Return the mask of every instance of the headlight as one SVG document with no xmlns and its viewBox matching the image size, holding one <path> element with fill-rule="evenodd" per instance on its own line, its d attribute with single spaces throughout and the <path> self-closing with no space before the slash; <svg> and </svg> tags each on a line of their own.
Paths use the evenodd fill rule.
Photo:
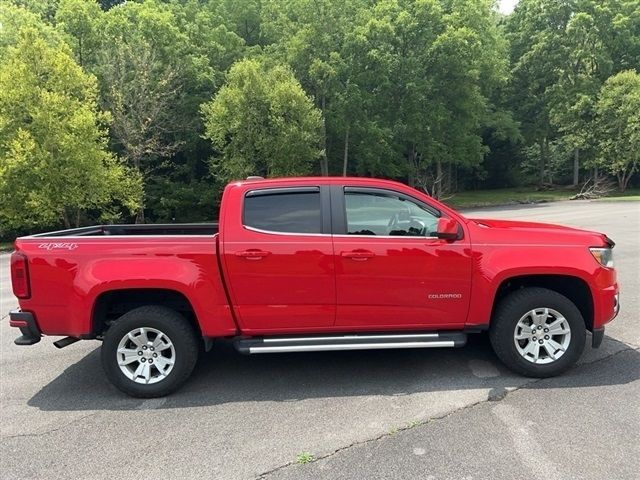
<svg viewBox="0 0 640 480">
<path fill-rule="evenodd" d="M 614 266 L 613 257 L 613 253 L 611 248 L 590 248 L 591 253 L 596 260 L 603 266 L 609 268 L 613 268 Z"/>
</svg>

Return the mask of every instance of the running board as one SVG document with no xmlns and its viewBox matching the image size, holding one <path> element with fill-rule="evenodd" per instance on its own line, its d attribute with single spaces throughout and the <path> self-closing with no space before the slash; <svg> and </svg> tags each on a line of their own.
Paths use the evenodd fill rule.
<svg viewBox="0 0 640 480">
<path fill-rule="evenodd" d="M 345 350 L 360 350 L 383 349 L 455 347 L 461 347 L 466 344 L 467 336 L 464 332 L 436 332 L 434 333 L 396 333 L 333 335 L 317 336 L 292 336 L 254 337 L 235 340 L 234 345 L 239 352 L 245 354 L 330 351 Z"/>
</svg>

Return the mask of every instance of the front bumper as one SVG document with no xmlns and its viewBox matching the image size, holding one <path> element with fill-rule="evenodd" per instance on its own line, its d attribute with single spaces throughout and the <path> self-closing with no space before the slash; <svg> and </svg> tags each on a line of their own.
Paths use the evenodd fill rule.
<svg viewBox="0 0 640 480">
<path fill-rule="evenodd" d="M 39 329 L 32 313 L 19 310 L 12 310 L 9 314 L 9 325 L 12 327 L 19 328 L 22 334 L 22 335 L 14 340 L 14 343 L 21 346 L 37 344 L 41 339 L 42 335 Z"/>
<path fill-rule="evenodd" d="M 601 344 L 603 340 L 605 331 L 605 326 L 600 326 L 602 327 L 592 329 L 592 348 L 598 348 Z M 609 321 L 611 321 L 616 318 L 620 310 L 619 293 L 618 291 L 613 297 L 613 315 Z"/>
</svg>

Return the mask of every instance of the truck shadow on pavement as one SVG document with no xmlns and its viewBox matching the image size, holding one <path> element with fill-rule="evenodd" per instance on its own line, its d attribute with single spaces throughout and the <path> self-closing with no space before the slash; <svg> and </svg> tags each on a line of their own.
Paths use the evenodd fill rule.
<svg viewBox="0 0 640 480">
<path fill-rule="evenodd" d="M 640 379 L 640 352 L 608 336 L 599 351 L 587 347 L 580 364 L 561 376 L 541 382 L 514 374 L 504 367 L 493 354 L 486 335 L 470 336 L 468 345 L 461 349 L 432 349 L 247 355 L 237 354 L 229 343 L 219 342 L 211 352 L 202 356 L 190 380 L 177 392 L 159 401 L 155 409 L 175 409 L 247 402 L 294 402 L 301 399 L 376 395 L 381 396 L 397 396 L 436 391 L 451 391 L 471 389 L 487 389 L 488 399 L 500 399 L 509 388 L 564 388 L 624 384 Z M 144 399 L 131 398 L 115 389 L 105 378 L 100 363 L 99 348 L 68 368 L 31 398 L 27 405 L 46 411 L 125 410 L 144 408 Z M 603 358 L 608 358 L 607 365 L 598 365 Z M 607 373 L 613 368 L 617 371 L 615 375 Z"/>
</svg>

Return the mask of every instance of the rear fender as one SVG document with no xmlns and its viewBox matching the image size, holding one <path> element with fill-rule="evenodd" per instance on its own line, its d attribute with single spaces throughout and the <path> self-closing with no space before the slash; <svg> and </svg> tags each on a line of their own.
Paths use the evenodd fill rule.
<svg viewBox="0 0 640 480">
<path fill-rule="evenodd" d="M 110 237 L 96 239 L 74 238 L 74 249 L 50 250 L 39 248 L 38 242 L 31 240 L 21 240 L 21 249 L 28 257 L 31 276 L 32 297 L 19 303 L 23 310 L 34 312 L 38 326 L 45 335 L 87 336 L 92 334 L 92 317 L 95 304 L 100 295 L 110 291 L 128 289 L 162 289 L 176 291 L 185 297 L 192 307 L 200 329 L 204 336 L 223 336 L 236 334 L 236 327 L 225 294 L 219 270 L 214 237 L 204 236 L 195 238 L 147 238 L 133 239 Z"/>
</svg>

